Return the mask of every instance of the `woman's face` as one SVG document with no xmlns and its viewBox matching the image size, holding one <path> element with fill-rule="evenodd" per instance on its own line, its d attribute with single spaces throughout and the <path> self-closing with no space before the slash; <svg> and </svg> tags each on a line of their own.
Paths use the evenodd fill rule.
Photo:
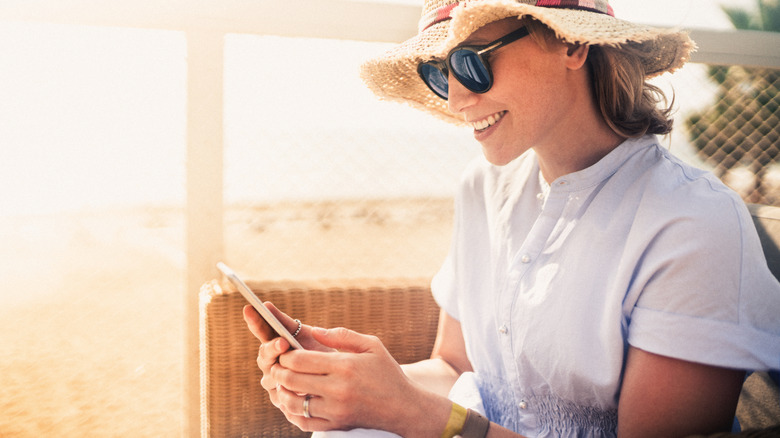
<svg viewBox="0 0 780 438">
<path fill-rule="evenodd" d="M 571 112 L 576 111 L 582 93 L 575 93 L 574 87 L 582 87 L 583 81 L 574 79 L 567 53 L 568 46 L 561 43 L 551 43 L 547 49 L 540 47 L 532 37 L 526 37 L 493 51 L 489 58 L 494 80 L 492 88 L 484 94 L 472 93 L 451 76 L 449 80 L 449 107 L 452 112 L 460 115 L 474 127 L 474 138 L 482 144 L 484 154 L 488 161 L 496 165 L 504 165 L 516 158 L 530 148 L 554 150 L 555 145 L 566 139 L 577 127 L 567 126 Z M 486 44 L 520 27 L 518 19 L 511 18 L 488 24 L 471 35 L 463 44 Z"/>
</svg>

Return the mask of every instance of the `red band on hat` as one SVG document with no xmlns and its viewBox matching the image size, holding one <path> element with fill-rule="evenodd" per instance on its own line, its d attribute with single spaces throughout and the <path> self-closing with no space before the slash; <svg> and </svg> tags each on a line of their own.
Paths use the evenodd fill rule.
<svg viewBox="0 0 780 438">
<path fill-rule="evenodd" d="M 448 5 L 441 7 L 434 11 L 430 13 L 421 20 L 419 28 L 421 32 L 422 31 L 438 23 L 451 19 L 451 12 L 454 8 L 458 6 L 459 2 L 456 1 Z"/>
<path fill-rule="evenodd" d="M 438 22 L 446 20 L 451 18 L 450 14 L 453 8 L 454 9 L 457 5 L 458 7 L 458 3 L 453 3 L 453 4 L 442 7 L 437 10 L 437 15 L 435 21 L 436 22 Z"/>
<path fill-rule="evenodd" d="M 614 12 L 607 0 L 536 0 L 535 6 L 540 7 L 557 8 L 581 10 L 605 14 L 614 17 Z M 441 7 L 427 14 L 420 21 L 419 28 L 420 32 L 438 23 L 451 19 L 451 11 L 459 5 L 460 1 L 455 1 L 450 4 Z M 530 2 L 519 0 L 517 2 L 530 4 Z"/>
<path fill-rule="evenodd" d="M 536 6 L 543 7 L 573 9 L 590 11 L 609 15 L 614 17 L 614 12 L 612 8 L 606 0 L 537 0 Z"/>
</svg>

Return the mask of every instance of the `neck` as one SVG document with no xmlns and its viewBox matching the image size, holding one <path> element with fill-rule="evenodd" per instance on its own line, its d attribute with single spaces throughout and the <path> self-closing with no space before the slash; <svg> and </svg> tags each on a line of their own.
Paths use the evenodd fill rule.
<svg viewBox="0 0 780 438">
<path fill-rule="evenodd" d="M 577 78 L 581 81 L 581 86 L 576 88 L 577 92 L 570 96 L 571 105 L 568 112 L 563 115 L 563 122 L 554 134 L 545 139 L 545 143 L 534 147 L 539 163 L 542 174 L 546 181 L 551 182 L 564 175 L 588 168 L 596 163 L 608 154 L 626 139 L 611 129 L 604 119 L 587 84 L 587 76 L 582 74 Z"/>
<path fill-rule="evenodd" d="M 582 170 L 595 164 L 622 143 L 625 139 L 607 127 L 608 132 L 604 132 L 599 135 L 578 135 L 578 141 L 567 141 L 548 147 L 534 147 L 537 156 L 541 172 L 546 181 L 551 182 L 564 175 Z"/>
<path fill-rule="evenodd" d="M 564 84 L 559 90 L 558 107 L 562 110 L 554 116 L 558 119 L 558 125 L 539 140 L 533 148 L 537 155 L 542 175 L 546 181 L 551 182 L 560 177 L 592 166 L 621 144 L 626 139 L 611 129 L 603 116 L 593 92 L 590 73 L 586 65 L 587 48 L 564 46 L 558 50 L 565 54 L 564 62 L 566 66 Z"/>
</svg>

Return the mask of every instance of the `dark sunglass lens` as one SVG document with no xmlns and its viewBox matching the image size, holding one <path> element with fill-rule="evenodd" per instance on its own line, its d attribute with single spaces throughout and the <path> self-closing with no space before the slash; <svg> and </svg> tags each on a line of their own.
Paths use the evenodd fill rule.
<svg viewBox="0 0 780 438">
<path fill-rule="evenodd" d="M 448 78 L 440 68 L 430 64 L 422 64 L 419 69 L 421 76 L 426 83 L 436 94 L 444 99 L 448 99 Z"/>
<path fill-rule="evenodd" d="M 490 87 L 490 74 L 486 67 L 480 58 L 476 53 L 469 50 L 457 50 L 451 54 L 450 61 L 450 65 L 455 76 L 465 87 L 472 91 L 480 93 L 487 91 Z"/>
</svg>

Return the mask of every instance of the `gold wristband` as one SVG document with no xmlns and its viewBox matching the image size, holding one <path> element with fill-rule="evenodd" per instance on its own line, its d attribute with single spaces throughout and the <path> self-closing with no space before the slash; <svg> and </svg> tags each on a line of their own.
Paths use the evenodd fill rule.
<svg viewBox="0 0 780 438">
<path fill-rule="evenodd" d="M 488 419 L 477 412 L 472 410 L 468 410 L 467 415 L 460 434 L 464 438 L 485 438 L 491 422 Z"/>
<path fill-rule="evenodd" d="M 468 411 L 463 407 L 453 402 L 450 415 L 444 430 L 441 435 L 441 438 L 452 438 L 461 434 L 467 419 Z"/>
</svg>

